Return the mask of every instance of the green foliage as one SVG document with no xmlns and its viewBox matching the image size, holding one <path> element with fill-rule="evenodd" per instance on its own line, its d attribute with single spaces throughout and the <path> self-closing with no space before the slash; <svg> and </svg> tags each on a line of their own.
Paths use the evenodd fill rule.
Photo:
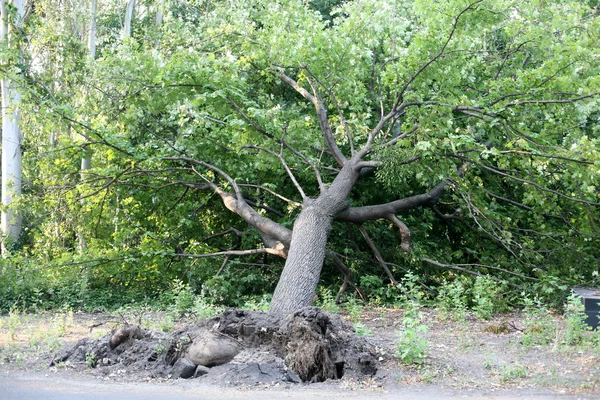
<svg viewBox="0 0 600 400">
<path fill-rule="evenodd" d="M 524 307 L 524 317 L 523 322 L 524 326 L 522 340 L 523 346 L 528 346 L 545 345 L 553 342 L 556 338 L 557 322 L 555 318 L 544 304 L 537 298 L 532 299 L 525 295 L 523 299 Z"/>
<path fill-rule="evenodd" d="M 396 355 L 402 362 L 410 364 L 412 363 L 421 364 L 425 361 L 429 344 L 426 338 L 422 337 L 429 331 L 427 325 L 423 324 L 423 315 L 420 302 L 422 297 L 417 285 L 418 277 L 412 274 L 408 274 L 402 281 L 402 286 L 404 305 L 404 313 L 401 330 L 398 333 L 398 340 L 396 344 Z"/>
<path fill-rule="evenodd" d="M 467 314 L 467 293 L 464 284 L 458 279 L 452 282 L 445 282 L 440 286 L 436 304 L 436 306 L 440 313 L 440 315 L 443 319 L 449 316 L 456 321 L 465 321 Z"/>
<path fill-rule="evenodd" d="M 586 316 L 583 303 L 581 297 L 574 293 L 572 293 L 568 298 L 565 307 L 565 327 L 562 340 L 564 344 L 570 346 L 577 345 L 592 344 L 594 341 L 599 342 L 597 332 L 592 332 L 590 326 L 585 323 Z"/>
<path fill-rule="evenodd" d="M 527 375 L 527 370 L 524 365 L 518 364 L 515 364 L 503 367 L 501 371 L 501 382 L 509 382 L 513 381 L 517 379 L 525 378 Z"/>
<path fill-rule="evenodd" d="M 486 276 L 525 286 L 545 302 L 558 306 L 568 285 L 597 283 L 600 139 L 599 64 L 595 63 L 600 32 L 597 1 L 546 1 L 488 0 L 467 10 L 465 1 L 427 1 L 247 0 L 235 2 L 169 2 L 162 26 L 155 26 L 151 13 L 135 19 L 132 39 L 121 41 L 122 4 L 108 0 L 98 13 L 98 59 L 89 61 L 84 38 L 89 30 L 86 4 L 75 2 L 63 5 L 41 0 L 25 23 L 18 52 L 14 42 L 0 50 L 8 66 L 1 75 L 14 76 L 24 70 L 22 124 L 24 132 L 23 196 L 15 204 L 24 216 L 24 233 L 0 265 L 0 311 L 70 307 L 89 310 L 118 307 L 135 301 L 160 302 L 184 314 L 196 306 L 198 292 L 211 304 L 237 307 L 273 291 L 283 261 L 257 256 L 229 261 L 220 275 L 223 258 L 196 259 L 183 256 L 262 247 L 261 237 L 224 206 L 220 198 L 203 186 L 209 181 L 229 190 L 231 184 L 211 171 L 166 159 L 182 156 L 214 164 L 235 179 L 260 213 L 291 229 L 299 208 L 281 198 L 301 200 L 277 159 L 244 146 L 250 144 L 280 152 L 309 197 L 320 193 L 310 163 L 321 169 L 326 184 L 331 183 L 333 162 L 322 146 L 319 121 L 310 105 L 277 77 L 277 68 L 284 67 L 305 89 L 317 81 L 334 135 L 345 154 L 351 154 L 347 128 L 358 148 L 384 112 L 389 111 L 405 84 L 402 101 L 412 103 L 385 126 L 386 140 L 401 134 L 394 146 L 377 146 L 368 160 L 382 162 L 382 168 L 358 182 L 348 202 L 353 206 L 373 205 L 427 192 L 445 179 L 453 181 L 435 210 L 415 209 L 401 215 L 412 234 L 412 254 L 401 253 L 392 224 L 368 224 L 385 260 L 415 271 L 430 287 L 439 288 L 439 310 L 462 320 L 470 309 L 483 319 L 503 309 L 505 296 L 514 301 L 519 297 Z M 397 304 L 403 295 L 388 282 L 352 229 L 337 223 L 332 230 L 329 247 L 346 256 L 355 282 L 374 304 Z M 422 262 L 425 257 L 448 265 L 465 264 L 484 275 L 471 282 L 458 273 Z M 339 284 L 339 271 L 326 267 L 322 277 L 326 288 Z M 80 158 L 92 157 L 92 169 L 81 175 Z M 282 137 L 306 158 L 298 157 L 277 141 Z M 324 306 L 337 310 L 326 292 L 320 293 Z M 213 236 L 233 228 L 244 234 Z M 395 276 L 405 272 L 389 264 Z"/>
<path fill-rule="evenodd" d="M 329 288 L 320 287 L 319 290 L 317 306 L 328 312 L 333 313 L 339 313 L 340 309 L 339 305 L 335 302 L 335 297 L 332 292 Z"/>
<path fill-rule="evenodd" d="M 95 368 L 97 364 L 97 362 L 96 355 L 93 353 L 86 353 L 85 358 L 86 367 L 90 369 Z"/>
</svg>

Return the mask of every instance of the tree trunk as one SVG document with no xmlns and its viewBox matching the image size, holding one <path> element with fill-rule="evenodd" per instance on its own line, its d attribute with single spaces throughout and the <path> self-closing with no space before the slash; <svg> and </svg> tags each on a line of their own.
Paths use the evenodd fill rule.
<svg viewBox="0 0 600 400">
<path fill-rule="evenodd" d="M 305 200 L 303 208 L 294 224 L 288 256 L 270 305 L 269 313 L 290 313 L 300 308 L 312 305 L 315 293 L 326 254 L 326 247 L 333 220 L 337 215 L 348 207 L 347 199 L 358 178 L 358 174 L 353 162 L 348 161 L 344 166 L 330 187 L 324 190 L 319 198 Z"/>
<path fill-rule="evenodd" d="M 21 94 L 12 79 L 6 78 L 2 80 L 2 166 L 2 202 L 3 210 L 1 216 L 1 227 L 4 238 L 2 242 L 2 254 L 6 251 L 5 240 L 12 242 L 18 239 L 21 231 L 22 219 L 18 212 L 10 208 L 15 197 L 21 194 L 21 185 L 22 158 L 21 149 L 21 133 L 19 127 Z M 7 44 L 9 33 L 8 22 L 10 17 L 6 9 L 6 2 L 2 0 L 0 4 L 1 20 L 0 25 L 0 35 L 3 42 Z M 23 0 L 14 0 L 13 4 L 17 12 L 15 26 L 21 26 L 24 13 Z"/>
<path fill-rule="evenodd" d="M 133 16 L 136 0 L 129 0 L 127 4 L 125 17 L 123 35 L 123 39 L 131 37 L 131 24 Z"/>
<path fill-rule="evenodd" d="M 157 11 L 156 10 L 155 20 L 155 24 L 159 26 L 162 25 L 163 17 L 164 0 L 158 0 Z"/>
<path fill-rule="evenodd" d="M 333 219 L 332 215 L 327 215 L 319 206 L 317 200 L 313 203 L 305 207 L 300 214 L 294 224 L 290 249 L 286 263 L 271 302 L 269 312 L 276 313 L 284 313 L 291 312 L 304 306 L 312 305 L 314 295 L 319 279 L 326 251 L 326 246 Z"/>
</svg>

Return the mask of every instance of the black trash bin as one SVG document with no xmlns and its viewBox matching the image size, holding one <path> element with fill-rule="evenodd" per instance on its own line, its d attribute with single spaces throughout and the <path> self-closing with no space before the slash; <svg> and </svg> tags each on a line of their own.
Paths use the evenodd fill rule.
<svg viewBox="0 0 600 400">
<path fill-rule="evenodd" d="M 584 305 L 584 310 L 587 316 L 585 322 L 594 329 L 598 329 L 599 322 L 600 304 L 600 290 L 591 288 L 573 288 L 573 292 L 581 297 Z"/>
</svg>

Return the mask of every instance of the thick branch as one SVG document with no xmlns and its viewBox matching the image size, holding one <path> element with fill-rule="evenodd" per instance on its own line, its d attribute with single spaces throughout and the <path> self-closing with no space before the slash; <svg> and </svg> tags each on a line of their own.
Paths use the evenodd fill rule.
<svg viewBox="0 0 600 400">
<path fill-rule="evenodd" d="M 448 185 L 450 181 L 444 181 L 427 193 L 413 196 L 383 204 L 359 207 L 351 207 L 336 216 L 336 220 L 341 221 L 345 221 L 357 223 L 384 218 L 392 214 L 395 214 L 401 211 L 410 210 L 422 206 L 430 206 L 436 204 L 439 200 L 444 190 Z"/>
<path fill-rule="evenodd" d="M 226 207 L 231 211 L 239 215 L 247 223 L 262 232 L 278 240 L 288 247 L 291 240 L 292 232 L 291 230 L 258 213 L 246 203 L 235 181 L 221 170 L 210 164 L 200 161 L 182 157 L 167 157 L 168 160 L 180 161 L 203 166 L 220 174 L 226 180 L 230 183 L 236 192 L 236 196 L 223 190 L 214 183 L 207 181 L 215 192 L 221 197 Z"/>
</svg>

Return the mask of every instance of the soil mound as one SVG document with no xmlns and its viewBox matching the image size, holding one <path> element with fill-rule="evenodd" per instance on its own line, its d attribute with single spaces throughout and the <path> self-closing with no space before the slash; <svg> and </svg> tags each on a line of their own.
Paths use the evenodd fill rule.
<svg viewBox="0 0 600 400">
<path fill-rule="evenodd" d="M 350 376 L 354 378 L 371 377 L 377 372 L 377 361 L 375 349 L 365 338 L 357 337 L 353 328 L 344 323 L 339 316 L 327 313 L 317 308 L 309 307 L 288 315 L 278 315 L 240 310 L 228 311 L 218 317 L 189 326 L 169 334 L 141 329 L 137 326 L 124 325 L 98 340 L 82 339 L 73 346 L 63 350 L 54 358 L 50 365 L 67 362 L 81 369 L 87 368 L 99 375 L 130 380 L 139 380 L 151 378 L 200 378 L 211 382 L 235 385 L 260 384 L 282 382 L 318 382 Z"/>
</svg>

